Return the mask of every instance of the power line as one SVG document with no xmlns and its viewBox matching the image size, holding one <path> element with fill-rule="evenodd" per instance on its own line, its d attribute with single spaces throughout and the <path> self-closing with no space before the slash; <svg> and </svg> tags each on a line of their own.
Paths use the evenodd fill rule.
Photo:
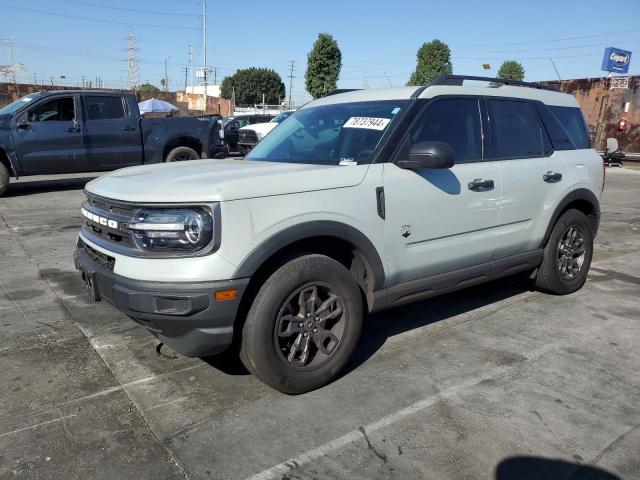
<svg viewBox="0 0 640 480">
<path fill-rule="evenodd" d="M 143 24 L 128 22 L 124 22 L 112 20 L 108 20 L 90 17 L 85 17 L 65 14 L 46 11 L 35 9 L 14 6 L 12 5 L 0 4 L 0 8 L 5 8 L 33 13 L 73 19 L 77 20 L 90 21 L 109 24 L 115 24 L 129 26 L 133 26 L 145 28 L 181 29 L 192 30 L 198 30 L 198 28 L 193 27 L 169 25 L 147 24 Z"/>
<path fill-rule="evenodd" d="M 640 32 L 640 29 L 632 29 L 634 30 L 619 31 L 604 33 L 560 38 L 544 40 L 525 41 L 517 42 L 504 42 L 489 44 L 452 44 L 451 47 L 481 47 L 504 46 L 524 45 L 538 43 L 547 43 L 583 39 L 588 38 L 607 37 L 620 34 Z"/>
<path fill-rule="evenodd" d="M 101 8 L 112 10 L 116 10 L 139 13 L 153 14 L 160 15 L 178 16 L 182 16 L 195 17 L 199 15 L 195 14 L 191 14 L 174 12 L 145 10 L 107 5 L 85 1 L 79 0 L 58 0 L 60 1 L 68 3 L 83 5 L 92 7 Z"/>
</svg>

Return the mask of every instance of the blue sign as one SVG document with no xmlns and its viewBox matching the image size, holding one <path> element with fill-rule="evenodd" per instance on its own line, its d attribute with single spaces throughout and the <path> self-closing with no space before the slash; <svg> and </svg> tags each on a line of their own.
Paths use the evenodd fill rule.
<svg viewBox="0 0 640 480">
<path fill-rule="evenodd" d="M 601 70 L 624 74 L 628 73 L 629 66 L 632 52 L 612 47 L 610 47 L 605 49 L 602 63 Z"/>
</svg>

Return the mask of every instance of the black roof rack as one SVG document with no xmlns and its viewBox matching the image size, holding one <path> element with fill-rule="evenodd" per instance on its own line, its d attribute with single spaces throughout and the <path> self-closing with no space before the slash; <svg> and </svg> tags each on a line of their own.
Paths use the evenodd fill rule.
<svg viewBox="0 0 640 480">
<path fill-rule="evenodd" d="M 430 82 L 429 86 L 440 85 L 447 85 L 462 86 L 464 80 L 483 81 L 506 85 L 517 86 L 540 89 L 542 90 L 559 91 L 559 90 L 553 87 L 537 83 L 526 82 L 514 80 L 510 80 L 498 78 L 477 76 L 441 74 Z"/>
</svg>

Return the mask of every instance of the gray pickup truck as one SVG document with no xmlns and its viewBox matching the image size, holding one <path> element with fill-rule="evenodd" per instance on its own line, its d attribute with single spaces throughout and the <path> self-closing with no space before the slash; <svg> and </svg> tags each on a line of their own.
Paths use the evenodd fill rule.
<svg viewBox="0 0 640 480">
<path fill-rule="evenodd" d="M 53 91 L 30 94 L 0 109 L 0 196 L 4 193 L 11 177 L 34 175 L 114 170 L 127 166 L 225 156 L 228 149 L 225 143 L 222 116 L 214 115 L 202 117 L 176 117 L 152 119 L 141 118 L 135 95 L 118 92 L 89 91 Z"/>
</svg>

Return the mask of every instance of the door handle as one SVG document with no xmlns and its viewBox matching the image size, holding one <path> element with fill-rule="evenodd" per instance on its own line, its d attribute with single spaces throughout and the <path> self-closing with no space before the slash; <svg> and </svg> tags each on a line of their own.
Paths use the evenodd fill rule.
<svg viewBox="0 0 640 480">
<path fill-rule="evenodd" d="M 66 131 L 72 133 L 76 133 L 80 132 L 80 128 L 75 126 L 74 127 L 70 127 L 66 129 Z"/>
<path fill-rule="evenodd" d="M 562 173 L 549 171 L 547 173 L 543 175 L 543 180 L 546 182 L 556 182 L 561 181 L 562 177 Z"/>
<path fill-rule="evenodd" d="M 486 180 L 478 178 L 473 180 L 473 181 L 468 183 L 468 190 L 480 191 L 485 190 L 490 190 L 494 188 L 494 181 L 490 179 Z"/>
<path fill-rule="evenodd" d="M 126 126 L 122 128 L 122 130 L 128 132 L 135 131 L 136 129 L 135 127 L 127 126 Z"/>
</svg>

